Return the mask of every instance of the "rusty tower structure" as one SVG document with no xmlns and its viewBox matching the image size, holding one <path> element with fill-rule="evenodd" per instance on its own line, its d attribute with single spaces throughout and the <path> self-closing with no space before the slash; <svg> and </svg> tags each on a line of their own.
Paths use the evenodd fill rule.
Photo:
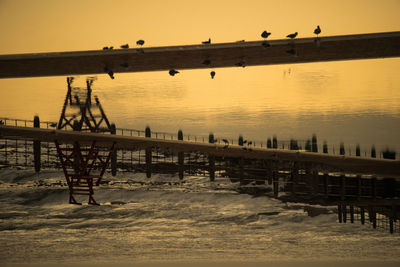
<svg viewBox="0 0 400 267">
<path fill-rule="evenodd" d="M 77 195 L 88 195 L 88 204 L 98 205 L 93 196 L 94 192 L 93 187 L 99 185 L 107 167 L 114 150 L 114 144 L 110 147 L 102 147 L 96 146 L 96 140 L 92 140 L 90 144 L 82 144 L 76 141 L 71 145 L 61 145 L 57 140 L 55 143 L 58 155 L 69 189 L 69 203 L 74 204 L 80 204 L 75 197 Z M 74 77 L 67 77 L 67 81 L 68 89 L 57 127 L 58 130 L 66 130 L 81 131 L 99 133 L 111 133 L 115 134 L 115 125 L 110 123 L 103 109 L 97 96 L 92 97 L 92 85 L 95 79 L 92 77 L 86 79 L 86 88 L 74 87 L 72 85 Z"/>
</svg>

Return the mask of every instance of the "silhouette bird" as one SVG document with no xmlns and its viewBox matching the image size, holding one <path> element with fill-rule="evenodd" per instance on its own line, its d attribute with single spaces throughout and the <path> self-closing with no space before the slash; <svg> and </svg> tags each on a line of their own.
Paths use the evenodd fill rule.
<svg viewBox="0 0 400 267">
<path fill-rule="evenodd" d="M 103 47 L 103 50 L 107 50 L 110 49 L 106 46 L 107 47 Z"/>
<path fill-rule="evenodd" d="M 211 44 L 211 40 L 209 37 L 208 41 L 203 41 L 202 44 Z"/>
<path fill-rule="evenodd" d="M 211 61 L 208 59 L 207 59 L 203 61 L 202 64 L 207 65 L 207 66 L 211 64 Z"/>
<path fill-rule="evenodd" d="M 263 31 L 261 35 L 261 37 L 265 39 L 269 37 L 270 34 L 271 36 L 271 32 Z"/>
<path fill-rule="evenodd" d="M 127 44 L 119 46 L 123 49 L 128 49 L 129 48 L 129 44 Z"/>
<path fill-rule="evenodd" d="M 144 40 L 139 40 L 135 43 L 138 45 L 143 46 L 145 42 Z"/>
<path fill-rule="evenodd" d="M 57 126 L 57 123 L 50 123 L 50 127 L 54 127 L 53 128 Z"/>
<path fill-rule="evenodd" d="M 112 70 L 108 69 L 107 65 L 105 68 L 104 66 L 104 72 L 108 74 L 112 80 L 113 78 L 114 80 L 114 72 Z"/>
<path fill-rule="evenodd" d="M 270 44 L 266 41 L 265 40 L 262 44 L 263 47 L 265 48 L 270 47 Z"/>
<path fill-rule="evenodd" d="M 215 71 L 211 71 L 210 74 L 212 79 L 214 79 L 215 73 Z"/>
<path fill-rule="evenodd" d="M 112 50 L 113 48 L 113 46 L 110 46 L 109 49 Z"/>
<path fill-rule="evenodd" d="M 319 24 L 315 30 L 314 29 L 314 34 L 318 35 L 317 36 L 318 38 L 318 36 L 321 32 L 321 30 Z"/>
<path fill-rule="evenodd" d="M 252 145 L 252 141 L 249 141 L 247 144 L 248 146 Z"/>
<path fill-rule="evenodd" d="M 229 141 L 226 139 L 222 139 L 222 140 L 225 144 L 229 144 Z"/>
<path fill-rule="evenodd" d="M 286 37 L 291 38 L 289 39 L 294 39 L 298 34 L 298 32 L 295 32 L 295 33 L 287 35 Z"/>
<path fill-rule="evenodd" d="M 243 61 L 241 61 L 237 63 L 236 62 L 235 66 L 243 67 L 244 69 L 245 65 L 245 62 Z"/>
<path fill-rule="evenodd" d="M 176 69 L 172 69 L 170 70 L 169 71 L 169 75 L 172 76 L 176 76 L 174 75 L 179 73 L 179 71 L 174 70 Z"/>
</svg>

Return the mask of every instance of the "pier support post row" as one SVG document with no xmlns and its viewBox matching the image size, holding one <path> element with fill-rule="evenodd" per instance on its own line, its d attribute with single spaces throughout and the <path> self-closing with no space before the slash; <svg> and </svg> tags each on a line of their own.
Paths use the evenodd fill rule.
<svg viewBox="0 0 400 267">
<path fill-rule="evenodd" d="M 112 176 L 116 176 L 117 170 L 117 149 L 115 148 L 112 153 L 111 156 L 111 168 Z M 111 126 L 111 134 L 115 135 L 116 133 L 116 127 L 114 123 L 112 123 Z"/>
<path fill-rule="evenodd" d="M 213 155 L 209 155 L 209 169 L 210 181 L 214 181 L 215 179 L 215 156 Z M 215 142 L 213 133 L 210 133 L 209 136 L 209 143 L 212 144 Z"/>
<path fill-rule="evenodd" d="M 41 166 L 41 142 L 37 140 L 36 139 L 33 143 L 34 160 L 35 170 L 36 172 L 40 172 Z M 40 121 L 39 116 L 35 116 L 34 119 L 34 127 L 36 128 L 40 128 Z"/>
<path fill-rule="evenodd" d="M 178 152 L 178 165 L 179 179 L 181 179 L 181 181 L 184 177 L 184 153 L 182 152 Z M 182 130 L 179 130 L 178 133 L 178 140 L 184 141 L 183 140 L 183 134 Z"/>
<path fill-rule="evenodd" d="M 152 163 L 152 148 L 150 147 L 145 149 L 146 165 L 146 176 L 147 178 L 151 178 L 151 177 L 152 169 L 151 171 Z M 145 130 L 145 137 L 147 138 L 151 138 L 151 131 L 149 126 L 147 126 Z"/>
</svg>

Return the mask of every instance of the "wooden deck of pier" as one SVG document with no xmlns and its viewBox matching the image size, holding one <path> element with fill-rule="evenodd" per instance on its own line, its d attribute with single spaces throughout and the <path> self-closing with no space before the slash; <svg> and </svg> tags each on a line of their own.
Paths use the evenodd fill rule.
<svg viewBox="0 0 400 267">
<path fill-rule="evenodd" d="M 400 57 L 400 32 L 378 33 L 336 36 L 313 38 L 301 38 L 293 40 L 283 39 L 279 40 L 240 42 L 175 46 L 86 51 L 42 53 L 9 55 L 0 55 L 0 78 L 36 77 L 41 76 L 96 74 L 105 73 L 105 68 L 116 73 L 153 71 L 209 68 L 250 66 L 278 64 L 288 64 L 325 61 L 396 57 Z"/>
</svg>

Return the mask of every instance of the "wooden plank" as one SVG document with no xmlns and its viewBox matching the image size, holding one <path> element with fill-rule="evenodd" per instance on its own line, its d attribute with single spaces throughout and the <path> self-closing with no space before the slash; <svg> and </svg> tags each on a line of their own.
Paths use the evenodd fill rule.
<svg viewBox="0 0 400 267">
<path fill-rule="evenodd" d="M 25 54 L 5 55 L 0 55 L 0 78 L 34 77 L 43 76 L 98 74 L 111 70 L 115 73 L 150 71 L 157 71 L 173 69 L 191 69 L 228 67 L 282 64 L 286 64 L 341 60 L 393 57 L 400 57 L 400 32 L 387 32 L 383 33 L 377 33 L 322 37 L 318 38 L 301 38 L 293 40 L 284 39 L 268 41 L 268 48 L 263 45 L 264 41 L 259 41 L 224 43 L 217 44 L 158 47 L 106 50 Z M 211 64 L 205 64 L 204 60 L 208 60 Z"/>
<path fill-rule="evenodd" d="M 254 148 L 251 150 L 243 150 L 241 146 L 232 145 L 227 148 L 219 144 L 198 143 L 174 140 L 166 140 L 151 138 L 124 136 L 106 134 L 77 132 L 62 130 L 56 130 L 22 127 L 0 125 L 0 137 L 12 139 L 20 139 L 37 140 L 51 142 L 57 141 L 61 143 L 71 143 L 78 141 L 84 144 L 85 142 L 90 143 L 95 140 L 97 145 L 107 147 L 116 142 L 116 148 L 132 148 L 143 149 L 156 147 L 174 152 L 191 152 L 195 151 L 218 156 L 245 158 L 253 159 L 280 160 L 299 162 L 305 162 L 326 165 L 338 171 L 365 174 L 372 174 L 390 177 L 400 177 L 400 161 L 396 160 L 357 157 L 333 155 L 314 153 L 295 151 L 279 149 Z"/>
</svg>

